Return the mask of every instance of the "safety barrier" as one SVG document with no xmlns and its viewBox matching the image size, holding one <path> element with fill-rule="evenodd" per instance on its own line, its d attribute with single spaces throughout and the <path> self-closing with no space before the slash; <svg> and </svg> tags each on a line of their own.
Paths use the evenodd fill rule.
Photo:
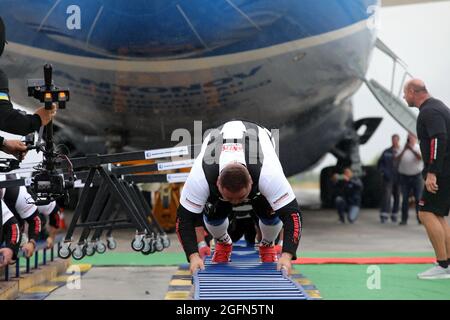
<svg viewBox="0 0 450 320">
<path fill-rule="evenodd" d="M 54 245 L 51 249 L 47 249 L 47 245 L 46 241 L 37 241 L 36 246 L 35 252 L 33 256 L 29 258 L 27 258 L 21 249 L 18 254 L 18 258 L 15 263 L 15 265 L 9 265 L 3 268 L 4 272 L 4 280 L 9 282 L 10 278 L 10 268 L 15 268 L 15 278 L 19 278 L 21 274 L 21 267 L 20 262 L 25 258 L 25 265 L 24 272 L 27 274 L 31 273 L 32 269 L 38 269 L 39 266 L 47 265 L 49 257 L 50 262 L 54 261 L 55 257 L 55 246 L 60 246 L 60 243 L 63 239 L 63 235 L 61 234 L 56 236 L 55 241 L 58 245 Z M 42 260 L 40 264 L 39 259 L 42 253 Z M 48 258 L 48 251 L 51 254 Z M 34 260 L 34 263 L 31 261 Z"/>
</svg>

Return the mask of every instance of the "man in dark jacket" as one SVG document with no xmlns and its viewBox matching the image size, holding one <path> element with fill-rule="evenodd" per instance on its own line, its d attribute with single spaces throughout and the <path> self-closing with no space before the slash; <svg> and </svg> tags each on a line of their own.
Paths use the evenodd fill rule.
<svg viewBox="0 0 450 320">
<path fill-rule="evenodd" d="M 339 216 L 339 220 L 343 223 L 345 223 L 345 215 L 347 215 L 348 222 L 352 224 L 357 218 L 359 214 L 361 203 L 361 194 L 363 187 L 362 181 L 358 178 L 354 176 L 352 170 L 347 167 L 342 175 L 337 174 L 333 175 L 332 180 L 335 184 L 336 190 L 335 204 L 338 211 Z"/>
<path fill-rule="evenodd" d="M 24 136 L 38 130 L 40 127 L 48 124 L 56 114 L 56 104 L 51 110 L 47 110 L 43 107 L 39 108 L 33 115 L 29 115 L 21 111 L 14 109 L 11 100 L 9 93 L 9 84 L 7 75 L 0 68 L 0 130 L 11 133 Z M 0 136 L 0 150 L 12 155 L 21 160 L 26 154 L 26 145 L 18 140 L 7 140 Z M 0 57 L 5 49 L 6 38 L 5 26 L 0 16 Z"/>
<path fill-rule="evenodd" d="M 392 222 L 396 223 L 398 218 L 400 189 L 398 181 L 398 177 L 397 164 L 395 160 L 400 151 L 399 139 L 399 135 L 395 134 L 392 137 L 392 146 L 383 151 L 383 152 L 378 162 L 378 168 L 383 178 L 383 190 L 382 201 L 380 211 L 380 219 L 381 223 L 385 223 L 389 218 L 390 213 Z M 394 201 L 392 208 L 391 206 L 391 202 L 392 196 Z"/>
</svg>

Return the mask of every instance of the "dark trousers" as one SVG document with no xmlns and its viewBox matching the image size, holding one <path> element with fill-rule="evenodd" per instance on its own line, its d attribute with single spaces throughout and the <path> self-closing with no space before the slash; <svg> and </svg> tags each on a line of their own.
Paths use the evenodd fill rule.
<svg viewBox="0 0 450 320">
<path fill-rule="evenodd" d="M 341 222 L 345 222 L 345 215 L 347 215 L 347 218 L 350 223 L 354 223 L 358 216 L 359 215 L 360 207 L 359 205 L 352 204 L 343 197 L 341 196 L 337 196 L 335 200 L 335 205 L 338 211 L 339 219 Z"/>
<path fill-rule="evenodd" d="M 401 222 L 407 222 L 409 214 L 409 197 L 411 194 L 414 196 L 416 208 L 416 218 L 419 210 L 419 201 L 422 193 L 423 187 L 423 179 L 421 174 L 419 174 L 410 176 L 406 175 L 400 175 L 400 180 L 402 195 L 402 213 Z"/>
<path fill-rule="evenodd" d="M 392 213 L 392 216 L 397 216 L 399 209 L 399 202 L 400 190 L 398 181 L 396 179 L 388 181 L 383 179 L 383 191 L 382 202 L 380 212 L 381 214 L 385 213 L 386 214 Z M 393 196 L 393 205 L 391 208 L 391 200 Z M 391 210 L 392 207 L 392 212 Z M 383 217 L 386 218 L 388 217 Z"/>
</svg>

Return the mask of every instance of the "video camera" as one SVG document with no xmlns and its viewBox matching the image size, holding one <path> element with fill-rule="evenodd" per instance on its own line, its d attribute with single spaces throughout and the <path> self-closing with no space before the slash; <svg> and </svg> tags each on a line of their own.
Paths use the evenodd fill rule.
<svg viewBox="0 0 450 320">
<path fill-rule="evenodd" d="M 52 104 L 58 102 L 58 109 L 65 109 L 66 103 L 70 98 L 70 94 L 68 89 L 59 88 L 54 85 L 52 79 L 52 66 L 47 63 L 44 67 L 44 79 L 33 79 L 27 81 L 28 91 L 28 96 L 33 97 L 41 102 L 45 104 L 45 108 L 49 111 L 52 107 Z"/>
<path fill-rule="evenodd" d="M 45 128 L 45 133 L 43 139 L 45 143 L 41 144 L 37 144 L 28 148 L 43 152 L 44 159 L 42 165 L 35 168 L 37 171 L 32 178 L 31 185 L 29 191 L 36 205 L 45 205 L 61 197 L 68 197 L 68 190 L 73 188 L 75 179 L 73 172 L 70 167 L 70 162 L 66 156 L 59 154 L 54 151 L 53 134 L 53 124 L 51 121 Z M 38 79 L 28 80 L 28 95 L 36 99 L 45 104 L 45 109 L 51 109 L 53 103 L 58 103 L 59 109 L 65 109 L 66 105 L 70 98 L 70 93 L 68 89 L 55 86 L 52 80 L 52 66 L 47 63 L 44 67 L 44 79 Z M 55 170 L 57 158 L 65 158 L 69 163 L 69 174 L 67 179 L 60 173 Z"/>
</svg>

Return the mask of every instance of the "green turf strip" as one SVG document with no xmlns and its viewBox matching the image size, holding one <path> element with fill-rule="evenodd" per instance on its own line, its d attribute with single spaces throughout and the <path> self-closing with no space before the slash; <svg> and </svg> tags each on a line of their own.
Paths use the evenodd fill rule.
<svg viewBox="0 0 450 320">
<path fill-rule="evenodd" d="M 450 300 L 450 279 L 438 280 L 421 280 L 417 279 L 417 274 L 424 271 L 432 265 L 421 265 L 378 265 L 380 273 L 379 281 L 380 289 L 368 289 L 367 282 L 373 286 L 377 284 L 375 280 L 373 271 L 368 272 L 369 265 L 298 265 L 294 267 L 313 282 L 320 291 L 322 298 L 330 300 L 405 300 L 418 299 L 422 300 L 427 299 L 446 300 Z"/>
<path fill-rule="evenodd" d="M 156 253 L 148 255 L 144 255 L 136 252 L 107 252 L 103 254 L 96 254 L 91 257 L 86 257 L 79 261 L 72 259 L 72 263 L 77 264 L 90 264 L 100 266 L 111 266 L 115 265 L 134 266 L 161 266 L 178 265 L 183 263 L 187 263 L 184 253 Z"/>
<path fill-rule="evenodd" d="M 184 253 L 175 252 L 165 253 L 157 253 L 146 256 L 135 252 L 107 252 L 104 254 L 97 254 L 91 257 L 86 257 L 79 261 L 73 260 L 73 264 L 86 263 L 96 265 L 129 265 L 139 265 L 143 266 L 148 265 L 178 265 L 182 263 L 186 263 L 186 259 Z M 433 256 L 432 253 L 422 252 L 403 253 L 393 252 L 329 252 L 302 252 L 299 257 L 309 257 L 314 258 L 325 257 L 348 258 L 355 257 L 391 257 L 395 256 L 402 257 L 422 257 Z"/>
<path fill-rule="evenodd" d="M 336 258 L 360 258 L 383 257 L 432 257 L 434 256 L 433 252 L 303 252 L 299 251 L 297 254 L 299 258 L 305 257 L 310 258 L 327 258 L 331 257 Z"/>
</svg>

